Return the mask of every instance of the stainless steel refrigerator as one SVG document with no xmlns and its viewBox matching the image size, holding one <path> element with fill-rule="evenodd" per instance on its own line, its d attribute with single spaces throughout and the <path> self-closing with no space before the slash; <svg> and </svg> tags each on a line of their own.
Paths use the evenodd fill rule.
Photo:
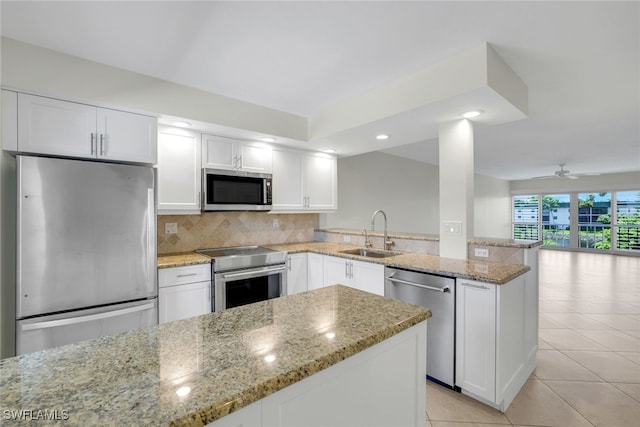
<svg viewBox="0 0 640 427">
<path fill-rule="evenodd" d="M 157 324 L 155 173 L 151 167 L 77 160 L 24 156 L 17 156 L 17 187 L 16 352 L 22 354 L 110 334 L 151 326 Z"/>
</svg>

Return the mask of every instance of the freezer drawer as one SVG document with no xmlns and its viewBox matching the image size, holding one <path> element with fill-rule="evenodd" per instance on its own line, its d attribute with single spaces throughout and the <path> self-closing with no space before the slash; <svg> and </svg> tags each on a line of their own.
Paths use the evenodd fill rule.
<svg viewBox="0 0 640 427">
<path fill-rule="evenodd" d="M 131 330 L 153 326 L 157 324 L 157 299 L 151 299 L 142 301 L 119 304 L 87 310 L 81 310 L 48 316 L 44 316 L 18 321 L 16 325 L 16 347 L 17 355 L 33 352 L 95 338 L 102 336 L 115 334 Z"/>
</svg>

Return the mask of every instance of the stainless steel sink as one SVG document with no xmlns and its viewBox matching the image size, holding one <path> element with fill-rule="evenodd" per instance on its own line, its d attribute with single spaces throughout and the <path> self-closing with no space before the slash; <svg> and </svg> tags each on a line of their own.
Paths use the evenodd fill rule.
<svg viewBox="0 0 640 427">
<path fill-rule="evenodd" d="M 398 252 L 382 251 L 365 248 L 357 248 L 348 250 L 340 251 L 340 253 L 352 255 L 356 255 L 365 257 L 376 258 L 384 258 L 399 255 L 400 253 Z"/>
</svg>

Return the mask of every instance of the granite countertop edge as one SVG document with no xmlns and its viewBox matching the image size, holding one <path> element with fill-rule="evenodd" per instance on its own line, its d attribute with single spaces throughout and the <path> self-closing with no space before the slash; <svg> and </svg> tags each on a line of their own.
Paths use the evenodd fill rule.
<svg viewBox="0 0 640 427">
<path fill-rule="evenodd" d="M 488 261 L 470 260 L 460 260 L 444 258 L 433 255 L 398 251 L 398 255 L 385 258 L 374 258 L 342 253 L 342 251 L 361 247 L 348 244 L 312 241 L 262 245 L 268 248 L 285 251 L 291 254 L 308 252 L 379 264 L 394 268 L 403 268 L 433 274 L 480 281 L 498 285 L 502 285 L 527 272 L 532 268 L 528 266 L 519 264 L 507 264 Z M 210 259 L 194 252 L 195 253 L 164 254 L 158 256 L 158 268 L 166 268 L 198 264 L 209 263 Z M 446 263 L 455 267 L 450 269 L 446 268 L 433 268 L 430 264 L 436 265 Z"/>
</svg>

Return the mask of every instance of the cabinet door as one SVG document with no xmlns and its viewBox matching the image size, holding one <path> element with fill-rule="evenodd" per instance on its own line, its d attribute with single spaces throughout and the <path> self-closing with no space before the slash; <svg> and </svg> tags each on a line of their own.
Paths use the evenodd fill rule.
<svg viewBox="0 0 640 427">
<path fill-rule="evenodd" d="M 158 138 L 158 214 L 196 214 L 200 213 L 201 175 L 200 140 L 199 135 L 179 130 L 180 133 L 173 134 L 171 128 L 160 132 Z"/>
<path fill-rule="evenodd" d="M 368 292 L 383 296 L 384 296 L 384 266 L 380 264 L 366 262 L 352 261 L 352 287 Z"/>
<path fill-rule="evenodd" d="M 237 140 L 221 137 L 202 134 L 202 167 L 217 169 L 235 170 L 238 166 L 238 156 L 236 152 L 236 144 Z"/>
<path fill-rule="evenodd" d="M 308 288 L 307 283 L 307 253 L 299 253 L 297 254 L 292 254 L 288 255 L 287 290 L 287 295 L 291 295 L 302 292 L 307 291 Z"/>
<path fill-rule="evenodd" d="M 211 312 L 211 281 L 202 282 L 159 288 L 159 295 L 158 299 L 159 305 L 159 323 L 162 323 L 189 318 Z"/>
<path fill-rule="evenodd" d="M 302 160 L 301 153 L 293 151 L 274 149 L 272 154 L 273 156 L 273 211 L 303 210 Z"/>
<path fill-rule="evenodd" d="M 305 195 L 307 198 L 306 207 L 312 210 L 333 210 L 337 209 L 337 163 L 336 158 L 324 155 L 320 153 L 308 154 L 304 157 L 304 179 Z"/>
<path fill-rule="evenodd" d="M 97 108 L 97 130 L 99 137 L 97 148 L 98 158 L 113 160 L 152 164 L 157 163 L 157 118 L 110 109 Z"/>
<path fill-rule="evenodd" d="M 92 106 L 20 93 L 18 97 L 18 150 L 22 152 L 57 155 L 81 158 L 95 158 L 97 146 L 96 121 L 96 108 Z"/>
<path fill-rule="evenodd" d="M 272 173 L 272 153 L 271 148 L 263 144 L 242 142 L 238 143 L 239 148 L 237 150 L 239 158 L 238 161 L 238 168 L 244 171 L 256 173 Z"/>
<path fill-rule="evenodd" d="M 324 256 L 324 286 L 329 286 L 337 284 L 351 286 L 351 278 L 352 266 L 351 261 L 340 257 Z"/>
<path fill-rule="evenodd" d="M 325 256 L 319 254 L 313 253 L 307 253 L 307 276 L 308 290 L 318 289 L 324 287 L 324 260 Z"/>
<path fill-rule="evenodd" d="M 496 365 L 496 285 L 468 280 L 456 279 L 456 385 L 469 392 L 493 402 L 496 397 Z"/>
</svg>

